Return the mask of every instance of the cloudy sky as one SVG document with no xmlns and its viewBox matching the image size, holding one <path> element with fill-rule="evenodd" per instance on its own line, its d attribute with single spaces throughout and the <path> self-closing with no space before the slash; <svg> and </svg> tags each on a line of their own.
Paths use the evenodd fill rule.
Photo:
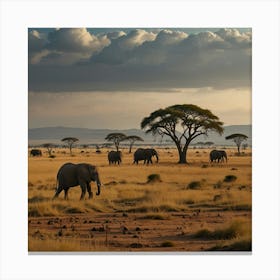
<svg viewBox="0 0 280 280">
<path fill-rule="evenodd" d="M 131 29 L 55 28 L 29 28 L 28 33 L 28 45 L 29 115 L 29 128 L 49 126 L 61 126 L 93 128 L 139 128 L 141 120 L 154 110 L 176 104 L 194 104 L 209 109 L 221 119 L 226 125 L 251 123 L 251 58 L 252 36 L 251 29 L 221 28 L 177 29 L 173 28 Z"/>
</svg>

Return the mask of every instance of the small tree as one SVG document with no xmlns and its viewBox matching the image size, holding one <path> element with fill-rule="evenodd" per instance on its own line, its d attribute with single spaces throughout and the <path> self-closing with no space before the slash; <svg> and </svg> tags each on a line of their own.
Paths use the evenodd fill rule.
<svg viewBox="0 0 280 280">
<path fill-rule="evenodd" d="M 157 134 L 162 136 L 165 135 L 171 138 L 175 144 L 177 148 L 179 156 L 179 163 L 183 164 L 187 162 L 187 151 L 190 143 L 197 137 L 201 135 L 208 135 L 208 132 L 214 131 L 222 135 L 223 129 L 223 123 L 218 120 L 220 119 L 210 111 L 191 104 L 185 104 L 181 105 L 176 105 L 170 106 L 164 109 L 160 109 L 151 113 L 148 117 L 144 118 L 141 123 L 141 129 L 147 128 L 146 133 L 151 133 L 155 135 Z"/>
<path fill-rule="evenodd" d="M 235 133 L 237 134 L 232 134 L 224 138 L 227 140 L 233 140 L 237 146 L 238 152 L 239 155 L 240 153 L 240 147 L 243 141 L 247 140 L 248 136 L 247 136 L 243 134 Z"/>
<path fill-rule="evenodd" d="M 105 138 L 105 140 L 109 141 L 113 141 L 114 144 L 118 152 L 119 148 L 120 142 L 125 140 L 127 136 L 125 134 L 121 133 L 112 133 L 108 134 Z"/>
<path fill-rule="evenodd" d="M 47 150 L 50 158 L 52 155 L 52 149 L 57 145 L 55 145 L 51 143 L 46 143 L 42 144 L 42 147 L 47 148 Z"/>
<path fill-rule="evenodd" d="M 130 144 L 129 145 L 129 153 L 131 153 L 133 145 L 136 141 L 144 141 L 141 137 L 134 135 L 130 136 L 127 136 L 125 140 L 128 140 Z"/>
<path fill-rule="evenodd" d="M 61 141 L 66 143 L 68 146 L 70 150 L 70 155 L 72 155 L 72 148 L 74 144 L 75 143 L 79 141 L 79 139 L 74 137 L 65 137 L 67 138 L 63 138 Z"/>
</svg>

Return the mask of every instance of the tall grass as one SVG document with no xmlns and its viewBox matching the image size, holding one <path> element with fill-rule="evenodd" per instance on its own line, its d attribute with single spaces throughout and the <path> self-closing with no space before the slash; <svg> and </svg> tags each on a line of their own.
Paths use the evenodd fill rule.
<svg viewBox="0 0 280 280">
<path fill-rule="evenodd" d="M 226 210 L 251 209 L 251 165 L 249 157 L 231 157 L 228 165 L 209 166 L 208 168 L 201 168 L 201 164 L 207 164 L 209 159 L 208 153 L 202 153 L 200 158 L 196 157 L 195 151 L 190 150 L 188 155 L 189 165 L 178 165 L 176 157 L 177 153 L 175 149 L 169 149 L 168 153 L 160 149 L 160 163 L 147 166 L 142 164 L 132 165 L 132 155 L 124 153 L 123 161 L 121 166 L 109 166 L 107 160 L 107 152 L 104 148 L 100 154 L 96 154 L 94 150 L 88 149 L 87 157 L 78 149 L 74 150 L 75 157 L 70 157 L 66 149 L 66 154 L 62 154 L 62 149 L 58 149 L 55 154 L 56 158 L 50 159 L 45 156 L 41 158 L 29 158 L 28 197 L 29 216 L 51 216 L 76 213 L 107 212 L 124 212 L 143 211 L 150 212 L 188 211 L 200 205 L 208 205 Z M 98 166 L 101 181 L 104 185 L 101 189 L 101 196 L 94 196 L 92 200 L 88 200 L 87 195 L 85 201 L 79 201 L 81 191 L 79 187 L 70 188 L 68 201 L 63 201 L 63 192 L 55 202 L 51 200 L 55 191 L 57 169 L 66 162 L 87 162 Z M 235 175 L 238 179 L 238 184 L 232 181 L 230 191 L 226 188 L 228 184 L 221 182 L 228 174 L 228 170 L 233 167 L 237 168 Z M 148 176 L 152 174 L 160 175 L 161 183 L 146 184 Z M 96 191 L 96 185 L 92 182 L 92 191 Z M 250 187 L 240 190 L 240 185 L 245 185 Z M 217 189 L 212 187 L 219 182 Z M 116 183 L 110 186 L 110 182 Z M 174 153 L 174 157 L 169 156 Z M 186 186 L 191 186 L 187 190 Z"/>
</svg>

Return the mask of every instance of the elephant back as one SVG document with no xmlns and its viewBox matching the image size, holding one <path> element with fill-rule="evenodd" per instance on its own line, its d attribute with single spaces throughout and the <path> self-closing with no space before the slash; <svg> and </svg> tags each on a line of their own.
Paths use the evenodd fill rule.
<svg viewBox="0 0 280 280">
<path fill-rule="evenodd" d="M 145 149 L 141 148 L 138 148 L 134 153 L 134 159 L 137 160 L 144 160 L 145 158 Z"/>
</svg>

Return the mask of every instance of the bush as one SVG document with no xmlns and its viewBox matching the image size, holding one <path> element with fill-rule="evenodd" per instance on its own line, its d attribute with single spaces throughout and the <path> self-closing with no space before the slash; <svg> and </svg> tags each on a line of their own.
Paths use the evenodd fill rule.
<svg viewBox="0 0 280 280">
<path fill-rule="evenodd" d="M 226 177 L 225 175 L 224 182 L 233 182 L 238 178 L 234 175 L 227 175 Z"/>
<path fill-rule="evenodd" d="M 201 238 L 219 240 L 219 239 L 226 240 L 235 238 L 239 236 L 242 232 L 242 226 L 240 223 L 236 222 L 234 222 L 228 227 L 223 229 L 219 229 L 212 231 L 211 231 L 207 229 L 203 229 L 196 232 L 193 236 L 195 238 Z"/>
<path fill-rule="evenodd" d="M 252 244 L 251 240 L 240 240 L 242 241 L 237 241 L 228 245 L 223 245 L 225 246 L 220 245 L 216 245 L 216 246 L 210 248 L 209 251 L 252 251 Z"/>
<path fill-rule="evenodd" d="M 169 241 L 166 241 L 161 243 L 161 247 L 174 247 L 174 244 L 173 243 Z"/>
<path fill-rule="evenodd" d="M 221 189 L 222 187 L 222 183 L 223 182 L 219 181 L 217 183 L 213 185 L 213 188 L 216 189 Z"/>
<path fill-rule="evenodd" d="M 151 215 L 142 216 L 144 217 L 139 217 L 139 219 L 145 219 L 160 220 L 165 220 L 165 219 L 162 215 L 156 214 L 149 214 Z"/>
<path fill-rule="evenodd" d="M 53 155 L 50 155 L 49 158 L 55 158 L 57 156 Z"/>
<path fill-rule="evenodd" d="M 148 175 L 147 179 L 147 183 L 161 182 L 161 179 L 159 174 L 151 174 L 149 175 Z"/>
<path fill-rule="evenodd" d="M 187 187 L 187 189 L 196 190 L 197 189 L 201 189 L 201 183 L 198 181 L 194 181 L 190 183 L 189 183 Z"/>
</svg>

